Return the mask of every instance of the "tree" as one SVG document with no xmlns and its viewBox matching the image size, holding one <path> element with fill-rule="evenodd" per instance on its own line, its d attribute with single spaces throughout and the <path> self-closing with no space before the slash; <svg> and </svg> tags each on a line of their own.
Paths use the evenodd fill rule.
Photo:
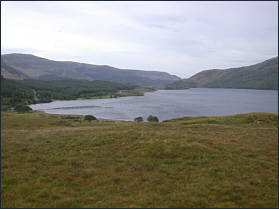
<svg viewBox="0 0 279 209">
<path fill-rule="evenodd" d="M 87 115 L 84 117 L 84 121 L 88 121 L 91 122 L 93 120 L 97 120 L 96 117 L 95 117 L 91 115 Z"/>
<path fill-rule="evenodd" d="M 20 112 L 27 112 L 32 111 L 32 108 L 28 107 L 30 106 L 24 105 L 23 105 L 20 110 Z"/>
<path fill-rule="evenodd" d="M 159 122 L 159 119 L 155 116 L 149 115 L 147 119 L 148 122 Z"/>
<path fill-rule="evenodd" d="M 28 106 L 21 104 L 17 104 L 14 108 L 15 111 L 23 113 L 26 112 L 33 111 L 31 110 L 33 109 Z"/>
<path fill-rule="evenodd" d="M 134 122 L 143 122 L 143 118 L 142 117 L 138 117 L 134 119 Z"/>
</svg>

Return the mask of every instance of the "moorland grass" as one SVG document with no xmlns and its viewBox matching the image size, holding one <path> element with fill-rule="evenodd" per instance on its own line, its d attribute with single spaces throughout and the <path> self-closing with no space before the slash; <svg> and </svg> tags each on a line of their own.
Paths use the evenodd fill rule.
<svg viewBox="0 0 279 209">
<path fill-rule="evenodd" d="M 1 117 L 1 207 L 7 208 L 14 207 L 41 207 L 58 208 L 65 207 L 69 208 L 78 207 L 168 207 L 172 208 L 211 207 L 261 207 L 278 208 L 278 114 L 260 113 L 252 113 L 221 117 L 188 117 L 175 119 L 157 123 L 143 123 L 123 122 L 119 123 L 97 122 L 79 122 L 79 120 L 64 119 L 56 115 L 43 115 L 32 113 L 21 114 L 10 112 L 2 112 Z"/>
</svg>

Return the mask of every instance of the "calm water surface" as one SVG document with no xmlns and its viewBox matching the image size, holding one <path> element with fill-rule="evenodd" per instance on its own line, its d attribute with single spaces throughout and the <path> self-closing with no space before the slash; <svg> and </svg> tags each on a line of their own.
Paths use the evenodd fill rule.
<svg viewBox="0 0 279 209">
<path fill-rule="evenodd" d="M 140 116 L 146 121 L 148 115 L 153 115 L 158 117 L 160 121 L 187 116 L 222 116 L 253 112 L 261 112 L 278 113 L 278 90 L 259 90 L 237 89 L 224 89 L 202 88 L 192 88 L 194 89 L 180 90 L 158 90 L 160 91 L 146 93 L 145 96 L 126 97 L 106 99 L 73 100 L 67 101 L 57 101 L 49 103 L 30 105 L 33 110 L 42 110 L 47 113 L 58 114 L 93 115 L 98 118 L 125 120 L 131 121 Z"/>
</svg>

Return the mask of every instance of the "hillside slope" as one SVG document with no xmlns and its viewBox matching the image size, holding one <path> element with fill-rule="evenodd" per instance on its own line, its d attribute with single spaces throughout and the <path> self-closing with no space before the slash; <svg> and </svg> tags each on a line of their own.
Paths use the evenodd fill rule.
<svg viewBox="0 0 279 209">
<path fill-rule="evenodd" d="M 95 65 L 75 62 L 65 61 L 54 61 L 28 54 L 7 54 L 5 55 L 1 55 L 1 73 L 5 78 L 16 79 L 24 79 L 28 78 L 33 79 L 47 79 L 68 78 L 72 78 L 86 80 L 101 80 L 114 82 L 121 83 L 129 83 L 142 86 L 163 84 L 172 81 L 180 79 L 179 77 L 169 74 L 165 72 L 149 71 L 135 70 L 124 70 L 112 67 L 105 65 Z"/>
<path fill-rule="evenodd" d="M 206 70 L 196 74 L 188 79 L 183 79 L 165 84 L 165 89 L 174 89 L 197 88 L 222 88 L 257 89 L 278 89 L 278 56 L 261 63 L 245 67 L 227 69 L 225 70 L 211 69 L 213 70 Z"/>
<path fill-rule="evenodd" d="M 21 114 L 10 111 L 1 113 L 1 208 L 8 208 L 278 208 L 278 114 L 264 113 L 252 113 L 218 117 L 185 117 L 158 123 L 110 122 L 84 122 L 84 116 L 71 115 L 56 115 L 29 113 Z"/>
</svg>

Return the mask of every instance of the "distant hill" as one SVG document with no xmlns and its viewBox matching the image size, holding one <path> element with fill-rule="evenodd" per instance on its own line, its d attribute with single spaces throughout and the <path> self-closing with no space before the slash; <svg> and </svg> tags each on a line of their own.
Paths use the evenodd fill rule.
<svg viewBox="0 0 279 209">
<path fill-rule="evenodd" d="M 9 54 L 1 55 L 1 74 L 5 78 L 21 80 L 24 79 L 50 79 L 71 78 L 83 80 L 101 80 L 114 82 L 121 83 L 129 83 L 141 86 L 153 85 L 157 85 L 164 84 L 168 82 L 180 79 L 179 77 L 169 74 L 165 72 L 151 71 L 135 70 L 125 70 L 112 67 L 105 65 L 95 65 L 75 62 L 65 61 L 54 61 L 39 57 L 29 54 L 18 54 Z"/>
<path fill-rule="evenodd" d="M 215 69 L 202 71 L 187 79 L 183 79 L 175 81 L 170 82 L 164 85 L 164 89 L 176 89 L 199 88 L 225 88 L 248 89 L 263 89 L 278 90 L 278 56 L 261 63 L 245 67 L 227 69 L 225 70 L 221 70 Z"/>
</svg>

